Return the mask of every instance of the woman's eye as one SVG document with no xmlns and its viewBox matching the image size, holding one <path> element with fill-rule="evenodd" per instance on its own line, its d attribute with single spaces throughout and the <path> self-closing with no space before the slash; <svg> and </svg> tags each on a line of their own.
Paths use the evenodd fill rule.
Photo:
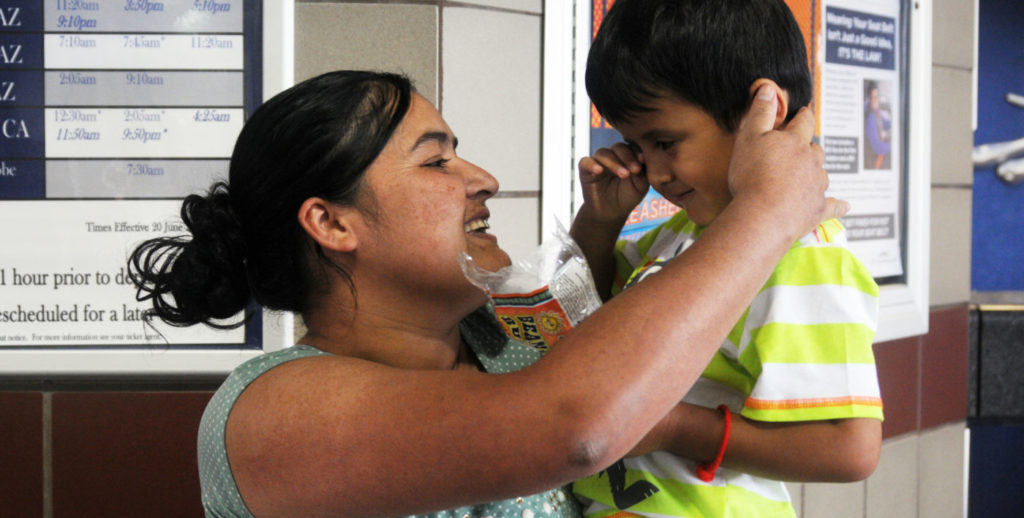
<svg viewBox="0 0 1024 518">
<path fill-rule="evenodd" d="M 435 161 L 425 164 L 427 167 L 431 167 L 436 168 L 445 169 L 447 165 L 450 161 L 450 159 L 440 159 Z"/>
</svg>

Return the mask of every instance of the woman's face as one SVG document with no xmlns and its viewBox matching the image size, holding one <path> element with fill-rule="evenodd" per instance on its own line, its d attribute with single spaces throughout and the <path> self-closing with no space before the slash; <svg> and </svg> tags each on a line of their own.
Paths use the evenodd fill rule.
<svg viewBox="0 0 1024 518">
<path fill-rule="evenodd" d="M 461 269 L 459 259 L 462 252 L 468 253 L 479 266 L 492 271 L 508 265 L 509 257 L 498 245 L 495 235 L 487 233 L 489 213 L 484 202 L 498 191 L 498 182 L 488 172 L 456 155 L 457 139 L 431 103 L 418 94 L 414 94 L 409 110 L 384 149 L 367 170 L 365 180 L 375 202 L 374 230 L 377 252 L 373 256 L 396 277 L 406 277 L 411 284 L 467 283 Z"/>
</svg>

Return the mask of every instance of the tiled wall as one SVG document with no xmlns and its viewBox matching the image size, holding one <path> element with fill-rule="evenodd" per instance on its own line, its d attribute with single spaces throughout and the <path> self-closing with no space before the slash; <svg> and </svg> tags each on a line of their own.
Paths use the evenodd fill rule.
<svg viewBox="0 0 1024 518">
<path fill-rule="evenodd" d="M 95 392 L 64 391 L 0 392 L 0 516 L 7 518 L 94 518 L 117 516 L 159 517 L 201 517 L 196 455 L 196 442 L 199 420 L 211 392 L 158 392 L 117 390 Z"/>
<path fill-rule="evenodd" d="M 970 301 L 970 258 L 973 169 L 971 154 L 973 143 L 973 77 L 974 61 L 973 50 L 975 9 L 973 1 L 957 0 L 935 0 L 933 4 L 932 131 L 931 264 L 931 305 L 957 304 Z"/>
<path fill-rule="evenodd" d="M 0 477 L 0 516 L 26 517 L 36 517 L 43 516 L 43 441 L 43 393 L 0 393 Z"/>
<path fill-rule="evenodd" d="M 935 0 L 933 104 L 938 124 L 933 126 L 931 327 L 928 335 L 875 345 L 886 408 L 885 439 L 880 466 L 868 481 L 852 484 L 793 484 L 791 488 L 801 518 L 962 517 L 966 389 L 970 221 L 970 114 L 972 57 L 967 44 L 973 37 L 973 6 L 963 0 Z M 539 242 L 541 115 L 542 0 L 445 0 L 301 2 L 296 3 L 296 81 L 335 68 L 371 68 L 403 71 L 412 77 L 422 95 L 437 104 L 461 141 L 459 153 L 479 163 L 498 177 L 505 194 L 490 203 L 494 231 L 513 255 L 523 255 Z M 101 389 L 43 384 L 0 391 L 0 518 L 82 518 L 115 516 L 200 517 L 195 462 L 195 430 L 210 387 L 183 387 L 161 391 L 134 383 L 106 383 Z"/>
</svg>

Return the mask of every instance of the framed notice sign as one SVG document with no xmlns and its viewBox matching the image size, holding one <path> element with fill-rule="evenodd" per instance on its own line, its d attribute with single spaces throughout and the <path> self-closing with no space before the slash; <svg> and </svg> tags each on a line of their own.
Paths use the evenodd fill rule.
<svg viewBox="0 0 1024 518">
<path fill-rule="evenodd" d="M 881 287 L 878 342 L 927 332 L 931 79 L 931 1 L 924 0 L 785 0 L 804 35 L 814 92 L 812 106 L 817 117 L 815 137 L 824 149 L 831 185 L 829 195 L 851 201 L 852 211 L 841 220 L 847 229 L 850 249 L 861 259 Z M 590 42 L 615 0 L 545 1 L 545 97 L 544 202 L 542 220 L 569 219 L 583 202 L 573 165 L 593 151 L 622 139 L 591 105 L 584 86 L 584 71 Z M 631 215 L 620 237 L 631 240 L 661 223 L 678 210 L 655 193 L 650 193 Z"/>
<path fill-rule="evenodd" d="M 830 195 L 850 201 L 853 209 L 843 220 L 851 248 L 874 275 L 881 288 L 878 341 L 926 333 L 928 322 L 928 256 L 930 173 L 931 51 L 931 2 L 898 0 L 829 0 L 809 2 L 816 11 L 815 90 L 819 141 L 827 154 L 825 167 L 831 177 Z"/>
<path fill-rule="evenodd" d="M 227 178 L 229 154 L 248 113 L 290 81 L 290 37 L 291 3 L 247 0 L 0 0 L 0 375 L 144 374 L 149 373 L 204 374 L 227 372 L 243 359 L 283 346 L 291 335 L 291 319 L 257 311 L 245 326 L 227 332 L 200 326 L 180 328 L 142 322 L 143 303 L 138 302 L 126 272 L 126 259 L 137 243 L 157 236 L 185 233 L 178 212 L 184 195 L 204 191 L 216 180 Z"/>
</svg>

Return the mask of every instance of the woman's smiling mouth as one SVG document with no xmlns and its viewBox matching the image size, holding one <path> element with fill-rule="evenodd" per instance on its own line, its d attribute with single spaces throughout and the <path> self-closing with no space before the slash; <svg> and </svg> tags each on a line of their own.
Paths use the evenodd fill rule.
<svg viewBox="0 0 1024 518">
<path fill-rule="evenodd" d="M 464 229 L 466 233 L 485 233 L 490 227 L 487 219 L 476 219 L 469 222 L 464 225 Z"/>
</svg>

